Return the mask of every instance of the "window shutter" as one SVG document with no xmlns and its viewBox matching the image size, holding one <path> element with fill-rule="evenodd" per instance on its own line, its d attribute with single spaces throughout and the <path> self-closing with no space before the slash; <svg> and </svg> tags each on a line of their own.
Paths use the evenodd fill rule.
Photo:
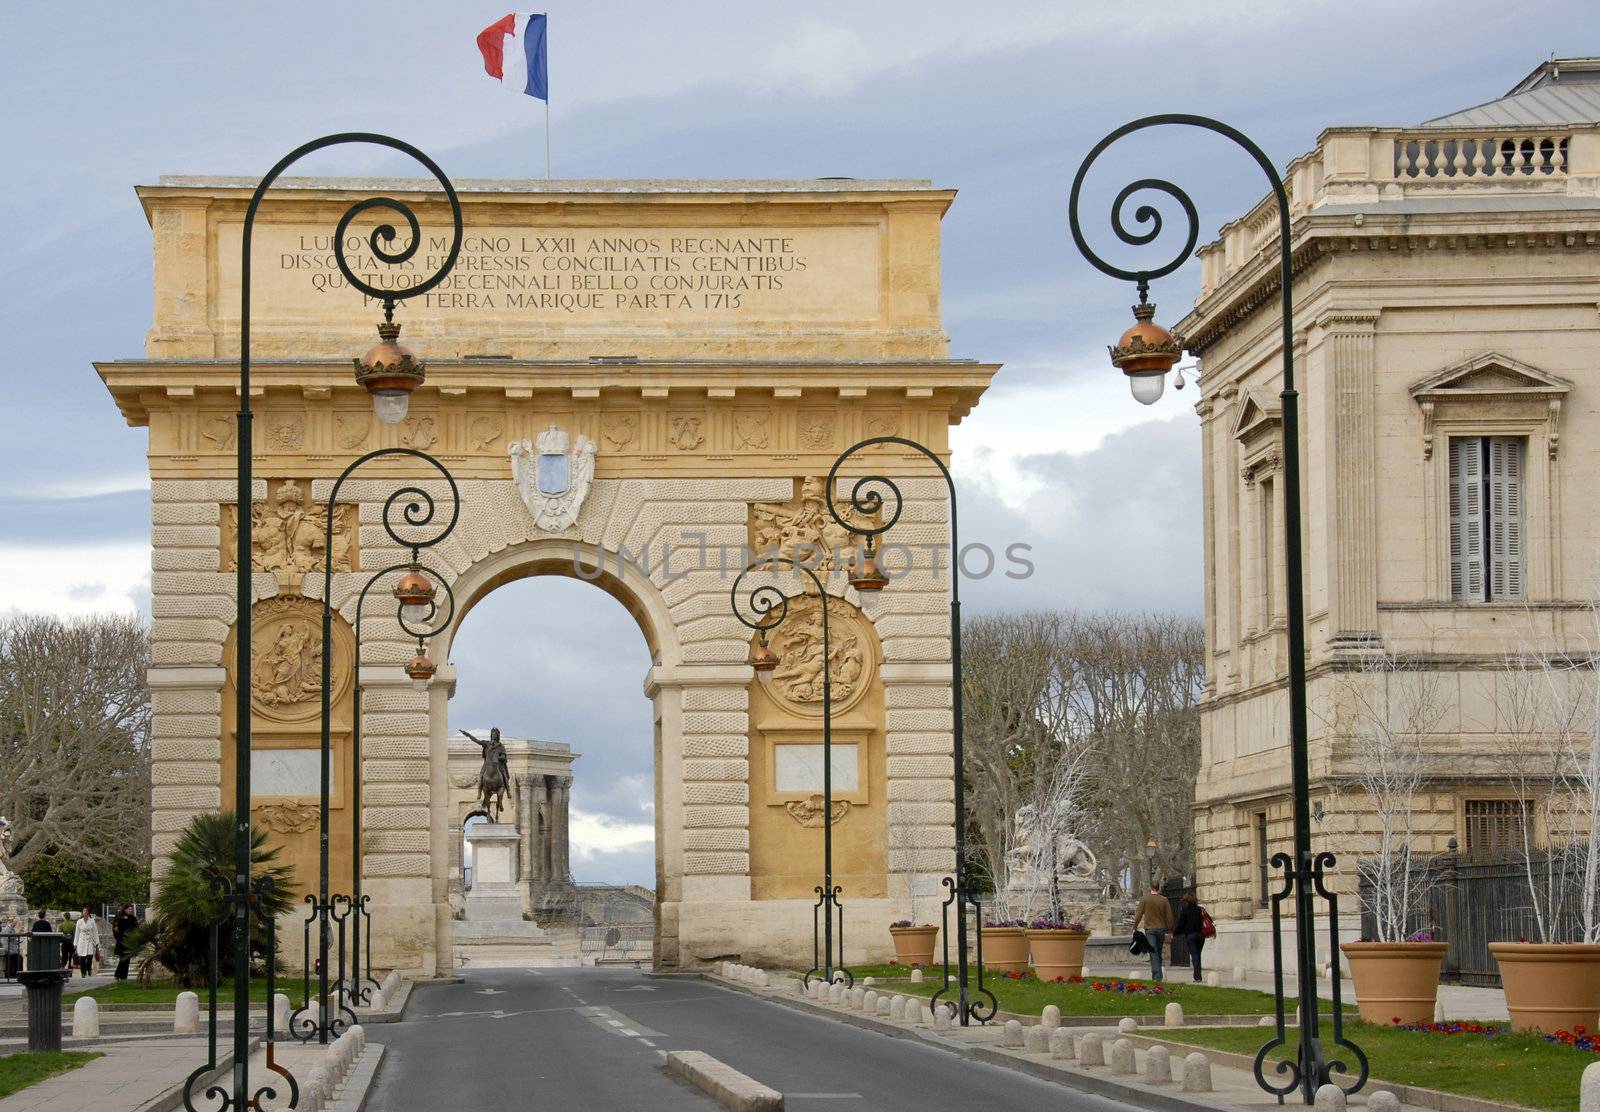
<svg viewBox="0 0 1600 1112">
<path fill-rule="evenodd" d="M 1473 437 L 1450 439 L 1450 530 L 1451 590 L 1453 599 L 1479 601 L 1484 599 L 1482 461 L 1482 439 Z"/>
<path fill-rule="evenodd" d="M 1493 437 L 1488 439 L 1489 453 L 1491 598 L 1495 600 L 1519 599 L 1523 596 L 1524 566 L 1522 477 L 1523 473 L 1523 443 L 1520 438 Z"/>
</svg>

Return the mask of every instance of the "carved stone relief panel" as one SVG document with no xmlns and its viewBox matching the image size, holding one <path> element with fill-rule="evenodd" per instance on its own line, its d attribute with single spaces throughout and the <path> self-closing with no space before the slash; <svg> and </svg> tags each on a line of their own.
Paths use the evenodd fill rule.
<svg viewBox="0 0 1600 1112">
<path fill-rule="evenodd" d="M 800 447 L 805 450 L 815 451 L 828 450 L 835 448 L 835 417 L 831 410 L 802 411 L 799 417 L 798 428 Z"/>
<path fill-rule="evenodd" d="M 825 817 L 824 796 L 820 793 L 815 793 L 802 800 L 791 800 L 784 805 L 786 811 L 801 827 L 816 828 L 823 826 Z M 850 810 L 851 804 L 849 800 L 835 799 L 832 805 L 832 824 L 838 826 Z"/>
<path fill-rule="evenodd" d="M 335 442 L 342 450 L 355 450 L 364 444 L 370 434 L 372 419 L 371 414 L 349 415 L 341 414 L 335 418 Z"/>
<path fill-rule="evenodd" d="M 734 447 L 740 449 L 764 450 L 770 446 L 770 416 L 766 410 L 742 410 L 735 412 L 733 420 Z"/>
<path fill-rule="evenodd" d="M 705 443 L 704 418 L 694 415 L 673 415 L 670 421 L 670 441 L 675 448 L 681 451 L 690 451 L 698 448 Z"/>
<path fill-rule="evenodd" d="M 471 419 L 468 426 L 468 445 L 472 450 L 482 452 L 498 446 L 497 442 L 501 439 L 504 433 L 504 417 L 498 414 L 480 414 Z"/>
<path fill-rule="evenodd" d="M 268 830 L 280 833 L 303 833 L 317 826 L 320 818 L 319 804 L 305 802 L 287 801 L 252 806 L 252 817 Z"/>
<path fill-rule="evenodd" d="M 327 507 L 310 502 L 310 481 L 285 479 L 269 481 L 267 501 L 252 505 L 252 565 L 255 570 L 273 572 L 282 587 L 296 587 L 307 572 L 323 570 L 323 550 L 327 541 Z M 333 568 L 337 571 L 354 570 L 357 553 L 357 506 L 343 504 L 336 506 L 333 527 Z M 221 505 L 221 570 L 234 570 L 237 544 L 237 507 L 231 503 Z"/>
<path fill-rule="evenodd" d="M 768 642 L 781 659 L 766 690 L 781 707 L 801 717 L 819 717 L 822 713 L 824 667 L 828 665 L 823 654 L 822 611 L 815 593 L 791 597 L 787 617 L 771 634 Z M 852 707 L 872 684 L 877 668 L 875 641 L 864 616 L 854 606 L 829 595 L 828 607 L 833 709 L 838 716 Z"/>
<path fill-rule="evenodd" d="M 801 479 L 799 496 L 785 503 L 754 503 L 751 508 L 750 541 L 752 551 L 758 556 L 774 553 L 796 560 L 810 563 L 820 572 L 849 566 L 857 560 L 861 538 L 840 524 L 829 510 L 825 499 L 826 479 L 820 475 Z M 835 505 L 851 524 L 869 524 L 872 519 L 835 500 Z"/>
<path fill-rule="evenodd" d="M 320 603 L 310 599 L 283 597 L 260 601 L 253 609 L 251 694 L 255 713 L 278 722 L 300 721 L 317 717 L 320 712 L 322 657 Z M 340 698 L 349 684 L 348 668 L 334 660 L 334 698 Z"/>
</svg>

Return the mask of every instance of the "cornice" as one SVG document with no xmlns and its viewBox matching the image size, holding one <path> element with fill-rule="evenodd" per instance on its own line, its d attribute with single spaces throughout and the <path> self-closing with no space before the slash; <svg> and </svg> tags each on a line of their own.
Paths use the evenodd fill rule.
<svg viewBox="0 0 1600 1112">
<path fill-rule="evenodd" d="M 1580 249 L 1588 251 L 1600 245 L 1600 209 L 1572 211 L 1498 213 L 1482 212 L 1444 213 L 1367 213 L 1305 214 L 1291 224 L 1291 274 L 1297 279 L 1321 262 L 1337 254 L 1365 252 L 1472 251 L 1519 252 Z M 1281 291 L 1275 236 L 1248 263 L 1235 270 L 1224 283 L 1198 301 L 1194 309 L 1172 328 L 1185 338 L 1187 351 L 1199 356 Z M 1502 227 L 1484 228 L 1489 222 Z"/>
</svg>

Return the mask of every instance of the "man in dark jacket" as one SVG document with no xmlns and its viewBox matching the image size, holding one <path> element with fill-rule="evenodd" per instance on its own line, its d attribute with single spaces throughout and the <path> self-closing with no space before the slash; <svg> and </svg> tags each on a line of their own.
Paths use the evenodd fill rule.
<svg viewBox="0 0 1600 1112">
<path fill-rule="evenodd" d="M 119 981 L 128 979 L 132 951 L 129 946 L 128 937 L 139 924 L 132 904 L 124 904 L 112 921 L 112 931 L 114 942 L 114 952 L 118 959 L 114 978 Z"/>
</svg>

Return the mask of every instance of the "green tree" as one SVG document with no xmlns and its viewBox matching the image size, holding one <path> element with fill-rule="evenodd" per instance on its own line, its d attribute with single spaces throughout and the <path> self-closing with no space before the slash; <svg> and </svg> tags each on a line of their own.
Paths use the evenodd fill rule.
<svg viewBox="0 0 1600 1112">
<path fill-rule="evenodd" d="M 98 910 L 105 904 L 141 903 L 149 898 L 149 866 L 122 859 L 86 859 L 82 856 L 57 853 L 37 858 L 19 871 L 30 906 L 41 908 L 73 909 L 89 906 Z"/>
<path fill-rule="evenodd" d="M 220 889 L 217 882 L 234 876 L 234 811 L 198 814 L 183 832 L 170 858 L 168 870 L 157 880 L 152 920 L 140 927 L 131 940 L 142 979 L 148 982 L 158 966 L 170 972 L 181 987 L 199 987 L 207 982 L 209 927 L 219 921 L 219 972 L 225 977 L 233 975 L 234 923 L 230 914 L 233 900 Z M 277 957 L 269 953 L 266 919 L 281 916 L 292 908 L 293 868 L 276 862 L 281 849 L 267 846 L 265 829 L 252 827 L 252 892 L 258 897 L 257 914 L 253 917 L 251 947 L 253 966 Z"/>
</svg>

